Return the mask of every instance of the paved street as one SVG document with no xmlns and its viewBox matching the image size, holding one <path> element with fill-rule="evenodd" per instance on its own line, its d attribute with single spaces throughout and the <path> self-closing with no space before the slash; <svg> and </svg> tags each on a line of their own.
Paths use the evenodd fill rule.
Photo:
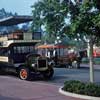
<svg viewBox="0 0 100 100">
<path fill-rule="evenodd" d="M 49 82 L 60 86 L 64 84 L 63 83 L 67 80 L 79 80 L 85 82 L 89 82 L 89 66 L 88 65 L 84 65 L 82 64 L 80 69 L 72 69 L 60 68 L 55 70 L 55 74 L 53 79 L 54 80 L 50 81 Z M 100 65 L 95 65 L 94 67 L 94 71 L 95 83 L 100 84 L 100 77 L 99 79 L 100 75 Z"/>
<path fill-rule="evenodd" d="M 58 68 L 60 69 L 56 68 L 55 69 L 55 73 L 53 79 L 48 81 L 43 80 L 42 78 L 38 76 L 39 77 L 35 77 L 32 81 L 25 81 L 21 80 L 17 77 L 14 75 L 9 75 L 11 74 L 5 75 L 0 75 L 0 100 L 83 100 L 81 99 L 69 97 L 67 97 L 59 93 L 58 92 L 59 87 L 62 86 L 64 81 L 68 80 L 77 79 L 75 80 L 89 81 L 89 70 L 88 68 L 74 69 Z M 99 70 L 95 70 L 95 82 L 99 84 L 100 82 L 100 77 L 99 79 L 100 74 L 100 70 L 98 69 Z"/>
<path fill-rule="evenodd" d="M 7 76 L 0 76 L 0 100 L 81 100 L 83 99 L 79 99 L 70 97 L 63 96 L 62 94 L 58 93 L 59 86 L 55 85 L 47 84 L 42 82 L 42 83 L 38 81 L 33 81 L 35 82 L 31 81 L 33 82 L 25 81 L 21 80 L 15 77 Z"/>
</svg>

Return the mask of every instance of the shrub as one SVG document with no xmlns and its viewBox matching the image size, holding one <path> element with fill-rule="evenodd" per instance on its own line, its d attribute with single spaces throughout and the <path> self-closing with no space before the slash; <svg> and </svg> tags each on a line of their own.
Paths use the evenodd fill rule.
<svg viewBox="0 0 100 100">
<path fill-rule="evenodd" d="M 98 59 L 97 57 L 93 59 L 94 64 L 100 64 L 100 56 Z M 82 61 L 82 63 L 89 63 L 89 59 L 87 58 L 83 58 Z"/>
<path fill-rule="evenodd" d="M 100 97 L 100 86 L 92 83 L 84 83 L 79 81 L 73 80 L 71 81 L 66 81 L 64 84 L 63 90 L 66 91 L 68 91 L 74 93 L 87 95 L 92 96 Z"/>
</svg>

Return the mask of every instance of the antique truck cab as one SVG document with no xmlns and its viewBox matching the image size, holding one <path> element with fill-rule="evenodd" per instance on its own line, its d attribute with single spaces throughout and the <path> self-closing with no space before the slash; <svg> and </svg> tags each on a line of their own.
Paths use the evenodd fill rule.
<svg viewBox="0 0 100 100">
<path fill-rule="evenodd" d="M 19 67 L 18 68 L 17 70 L 19 74 L 20 79 L 24 80 L 28 80 L 30 77 L 31 73 L 35 73 L 35 74 L 39 73 L 42 74 L 45 79 L 49 79 L 52 78 L 54 72 L 53 68 L 53 64 L 52 61 L 50 61 L 47 57 L 43 57 L 38 54 L 30 54 L 26 57 L 26 61 L 25 64 L 24 64 Z"/>
</svg>

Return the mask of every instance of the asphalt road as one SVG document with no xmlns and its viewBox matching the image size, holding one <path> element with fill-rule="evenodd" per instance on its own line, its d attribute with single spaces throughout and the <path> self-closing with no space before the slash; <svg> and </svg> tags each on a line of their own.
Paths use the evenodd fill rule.
<svg viewBox="0 0 100 100">
<path fill-rule="evenodd" d="M 54 84 L 45 83 L 47 82 L 42 80 L 44 79 L 38 78 L 36 81 L 36 79 L 33 81 L 25 81 L 21 80 L 16 77 L 12 76 L 8 76 L 8 75 L 6 76 L 2 75 L 4 76 L 0 76 L 0 100 L 84 100 L 82 99 L 76 98 L 65 96 L 59 93 L 58 91 L 59 87 L 58 85 L 52 85 Z"/>
<path fill-rule="evenodd" d="M 33 81 L 26 81 L 20 80 L 17 76 L 13 74 L 9 74 L 8 72 L 8 74 L 0 75 L 0 100 L 83 100 L 81 99 L 75 98 L 63 96 L 63 95 L 58 93 L 58 91 L 59 87 L 63 85 L 63 83 L 67 80 L 79 80 L 87 82 L 89 81 L 89 68 L 87 67 L 79 69 L 73 69 L 59 68 L 55 68 L 55 70 L 54 77 L 50 80 L 46 81 L 42 78 L 39 76 L 34 76 L 36 77 L 31 80 Z M 95 69 L 95 82 L 99 84 L 100 84 L 100 69 Z"/>
<path fill-rule="evenodd" d="M 89 72 L 89 67 L 84 66 L 86 67 L 82 67 L 79 69 L 68 69 L 64 68 L 66 69 L 62 68 L 58 69 L 55 71 L 54 79 L 51 81 L 49 82 L 59 85 L 63 85 L 64 82 L 68 80 L 79 80 L 85 82 L 89 82 L 90 78 L 89 77 L 90 73 Z M 94 72 L 94 82 L 98 84 L 100 84 L 100 68 L 96 69 L 95 67 Z M 100 67 L 99 65 L 98 67 Z"/>
</svg>

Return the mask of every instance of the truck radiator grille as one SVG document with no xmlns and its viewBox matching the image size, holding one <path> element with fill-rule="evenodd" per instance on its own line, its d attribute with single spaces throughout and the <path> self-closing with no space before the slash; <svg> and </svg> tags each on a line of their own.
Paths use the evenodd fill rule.
<svg viewBox="0 0 100 100">
<path fill-rule="evenodd" d="M 39 59 L 38 62 L 38 68 L 42 68 L 47 67 L 47 63 L 46 59 Z"/>
</svg>

